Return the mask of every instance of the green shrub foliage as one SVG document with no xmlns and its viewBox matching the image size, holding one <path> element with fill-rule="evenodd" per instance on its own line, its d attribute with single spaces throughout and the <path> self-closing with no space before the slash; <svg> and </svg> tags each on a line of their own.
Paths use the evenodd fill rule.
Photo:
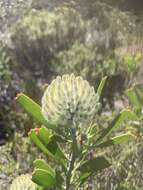
<svg viewBox="0 0 143 190">
<path fill-rule="evenodd" d="M 135 138 L 135 136 L 129 132 L 111 138 L 107 138 L 110 133 L 116 128 L 118 128 L 126 121 L 136 121 L 138 118 L 136 114 L 130 110 L 126 109 L 122 110 L 113 120 L 108 127 L 104 129 L 100 129 L 99 133 L 97 133 L 98 124 L 94 123 L 93 117 L 98 113 L 99 105 L 99 100 L 107 78 L 103 78 L 95 94 L 94 88 L 90 86 L 88 82 L 81 77 L 76 77 L 73 75 L 63 75 L 62 77 L 58 76 L 46 89 L 42 98 L 42 105 L 41 107 L 31 99 L 22 93 L 18 95 L 16 99 L 23 107 L 30 114 L 38 121 L 46 127 L 32 129 L 29 134 L 30 138 L 34 143 L 47 157 L 52 159 L 56 163 L 62 167 L 53 168 L 42 159 L 37 159 L 34 163 L 35 169 L 32 176 L 32 180 L 38 185 L 44 188 L 65 189 L 65 190 L 74 189 L 78 190 L 84 187 L 83 184 L 91 177 L 98 172 L 103 170 L 111 165 L 109 161 L 102 155 L 98 154 L 98 150 L 104 148 L 115 145 L 118 145 L 124 142 Z M 49 131 L 50 128 L 53 131 Z M 62 148 L 59 146 L 62 145 Z"/>
<path fill-rule="evenodd" d="M 53 58 L 57 52 L 61 51 L 70 47 L 78 37 L 82 41 L 84 29 L 84 25 L 81 17 L 79 13 L 77 13 L 74 9 L 63 7 L 64 8 L 55 9 L 54 12 L 42 11 L 32 11 L 21 20 L 17 23 L 13 30 L 11 38 L 14 46 L 14 49 L 17 61 L 21 67 L 25 67 L 38 75 L 43 74 L 47 77 L 51 68 L 50 62 Z"/>
<path fill-rule="evenodd" d="M 5 190 L 9 188 L 8 184 L 12 178 L 22 173 L 31 173 L 32 168 L 32 163 L 35 158 L 42 158 L 27 138 L 22 137 L 32 128 L 37 127 L 41 123 L 48 128 L 48 132 L 45 127 L 33 129 L 30 134 L 31 139 L 46 156 L 52 158 L 52 163 L 48 158 L 48 164 L 38 159 L 34 164 L 36 169 L 33 180 L 39 184 L 46 186 L 52 186 L 55 182 L 55 176 L 58 184 L 62 186 L 66 177 L 64 170 L 62 173 L 63 162 L 67 159 L 70 148 L 71 139 L 66 125 L 66 133 L 61 123 L 59 128 L 56 127 L 43 117 L 39 105 L 32 102 L 27 106 L 30 99 L 25 96 L 22 104 L 27 111 L 39 121 L 38 125 L 34 122 L 32 118 L 15 107 L 14 98 L 17 92 L 24 91 L 30 97 L 39 102 L 42 95 L 43 85 L 47 80 L 48 84 L 57 75 L 63 75 L 73 73 L 77 76 L 80 75 L 87 80 L 97 89 L 101 78 L 107 74 L 108 79 L 100 99 L 105 106 L 96 113 L 95 124 L 91 128 L 89 136 L 85 134 L 86 128 L 80 127 L 82 134 L 77 134 L 78 147 L 73 146 L 76 154 L 80 154 L 79 148 L 88 146 L 87 141 L 93 145 L 104 130 L 108 133 L 108 126 L 112 125 L 119 128 L 118 122 L 120 123 L 124 132 L 129 130 L 138 137 L 136 141 L 130 142 L 123 146 L 117 145 L 117 148 L 103 149 L 104 143 L 94 150 L 89 151 L 86 158 L 89 159 L 95 156 L 102 158 L 104 153 L 112 165 L 110 168 L 100 172 L 94 177 L 90 177 L 81 189 L 124 190 L 142 190 L 143 185 L 142 174 L 143 169 L 142 156 L 143 149 L 142 142 L 142 128 L 143 124 L 142 109 L 143 95 L 142 84 L 138 84 L 127 91 L 127 98 L 123 94 L 126 87 L 131 86 L 139 79 L 142 83 L 142 78 L 143 72 L 142 65 L 143 35 L 142 30 L 143 26 L 141 10 L 142 0 L 121 0 L 117 1 L 113 0 L 74 0 L 70 1 L 64 0 L 30 0 L 26 1 L 22 0 L 0 1 L 0 112 L 0 189 Z M 62 115 L 70 112 L 69 107 L 65 103 L 66 97 L 57 102 L 57 97 L 49 98 L 47 106 L 52 106 L 56 110 L 52 116 L 62 118 L 67 118 L 70 114 Z M 125 110 L 121 113 L 117 114 L 125 105 L 132 109 L 139 118 L 139 121 L 130 121 L 123 123 L 124 117 L 128 117 L 129 112 Z M 119 136 L 116 140 L 109 134 L 106 140 L 107 144 L 117 143 L 119 139 L 125 140 L 128 135 Z M 85 169 L 92 169 L 90 163 L 87 167 L 82 167 L 79 171 L 75 172 L 75 179 L 81 176 L 81 180 L 88 175 L 80 176 Z M 12 137 L 12 142 L 3 145 L 8 137 Z M 19 102 L 24 97 L 20 94 Z M 90 160 L 93 166 L 95 160 Z M 42 133 L 46 133 L 46 140 Z M 118 129 L 116 135 L 122 130 Z M 64 93 L 65 85 L 61 92 Z M 57 109 L 63 109 L 59 113 Z M 44 184 L 41 179 L 44 177 Z M 83 98 L 86 103 L 87 98 Z M 82 123 L 84 127 L 87 123 Z M 93 142 L 91 143 L 91 138 L 93 138 Z M 18 135 L 15 131 L 19 131 Z M 62 151 L 63 147 L 65 152 Z"/>
<path fill-rule="evenodd" d="M 10 135 L 12 131 L 12 126 L 10 130 L 9 126 L 10 122 L 11 124 L 15 122 L 14 120 L 15 118 L 11 109 L 12 107 L 12 99 L 14 98 L 15 94 L 15 88 L 14 81 L 12 81 L 12 77 L 10 67 L 10 58 L 8 54 L 7 47 L 5 47 L 3 43 L 0 43 L 0 108 L 1 106 L 0 113 L 0 128 L 1 128 L 0 132 L 0 136 L 1 138 L 5 138 L 6 136 Z"/>
</svg>

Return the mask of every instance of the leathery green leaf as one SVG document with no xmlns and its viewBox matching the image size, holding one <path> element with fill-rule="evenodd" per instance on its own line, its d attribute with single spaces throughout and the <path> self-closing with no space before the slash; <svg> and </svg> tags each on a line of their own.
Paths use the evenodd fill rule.
<svg viewBox="0 0 143 190">
<path fill-rule="evenodd" d="M 16 100 L 20 105 L 22 105 L 23 108 L 30 114 L 39 122 L 47 127 L 51 129 L 54 129 L 56 126 L 48 122 L 45 119 L 42 114 L 40 105 L 35 102 L 30 98 L 24 94 L 22 93 L 21 93 L 17 95 Z"/>
<path fill-rule="evenodd" d="M 55 140 L 51 140 L 47 146 L 47 149 L 58 159 L 66 159 L 66 158 L 64 154 L 59 146 Z"/>
<path fill-rule="evenodd" d="M 128 89 L 126 92 L 127 95 L 132 106 L 133 107 L 138 110 L 141 110 L 142 108 L 141 102 L 140 102 L 137 94 L 135 90 L 135 88 L 130 88 L 132 89 Z"/>
<path fill-rule="evenodd" d="M 100 157 L 93 158 L 89 160 L 84 162 L 78 169 L 80 171 L 84 173 L 95 173 L 104 169 L 110 166 L 111 164 L 102 156 L 98 156 Z"/>
<path fill-rule="evenodd" d="M 34 143 L 44 154 L 53 158 L 54 158 L 54 156 L 46 147 L 40 140 L 37 136 L 36 131 L 33 129 L 32 129 L 29 134 L 29 135 L 31 139 Z"/>
<path fill-rule="evenodd" d="M 133 134 L 129 133 L 125 133 L 127 134 L 123 134 L 112 138 L 102 143 L 97 145 L 96 147 L 103 148 L 114 145 L 117 145 L 125 142 L 136 138 Z"/>
<path fill-rule="evenodd" d="M 61 150 L 57 143 L 54 141 L 53 140 L 48 143 L 48 146 L 47 144 L 43 144 L 43 142 L 39 139 L 38 134 L 40 129 L 32 129 L 29 134 L 29 135 L 31 139 L 38 148 L 46 155 L 56 160 L 61 162 L 64 166 L 65 164 L 65 162 L 66 158 L 64 154 Z"/>
<path fill-rule="evenodd" d="M 115 117 L 115 118 L 112 122 L 109 127 L 104 130 L 103 131 L 102 133 L 97 140 L 96 143 L 97 144 L 104 140 L 104 138 L 108 136 L 112 131 L 112 130 L 117 128 L 121 126 L 122 125 L 124 121 L 129 120 L 138 120 L 138 118 L 136 114 L 130 110 L 126 109 L 122 111 Z"/>
<path fill-rule="evenodd" d="M 39 185 L 40 186 L 44 187 L 45 188 L 53 188 L 56 184 L 56 178 L 53 176 L 48 172 L 46 171 L 48 170 L 38 169 L 37 169 L 33 172 L 32 177 L 32 181 Z"/>
<path fill-rule="evenodd" d="M 107 80 L 107 76 L 105 76 L 101 81 L 98 87 L 97 92 L 97 93 L 99 96 L 100 97 L 102 93 Z"/>
<path fill-rule="evenodd" d="M 34 165 L 36 168 L 37 169 L 42 169 L 47 171 L 48 172 L 54 177 L 56 176 L 55 170 L 50 167 L 45 161 L 41 159 L 38 159 L 34 161 Z"/>
<path fill-rule="evenodd" d="M 51 139 L 52 135 L 50 131 L 45 127 L 41 127 L 39 130 L 38 134 L 37 135 L 41 142 L 46 146 L 47 146 Z"/>
<path fill-rule="evenodd" d="M 79 178 L 78 183 L 76 187 L 76 190 L 77 190 L 79 186 L 83 184 L 91 175 L 98 172 L 99 171 L 103 170 L 111 165 L 104 157 L 100 156 L 100 157 L 93 158 L 89 160 L 84 162 L 78 169 L 81 173 L 80 177 Z"/>
</svg>

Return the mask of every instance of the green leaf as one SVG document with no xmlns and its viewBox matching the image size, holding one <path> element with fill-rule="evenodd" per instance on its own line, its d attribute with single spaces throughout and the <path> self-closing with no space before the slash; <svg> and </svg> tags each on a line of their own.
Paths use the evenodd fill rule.
<svg viewBox="0 0 143 190">
<path fill-rule="evenodd" d="M 47 149 L 58 159 L 66 159 L 66 158 L 64 154 L 59 146 L 55 140 L 51 140 L 47 146 Z"/>
<path fill-rule="evenodd" d="M 111 164 L 102 156 L 94 158 L 93 158 L 89 160 L 84 162 L 78 169 L 80 171 L 84 173 L 91 173 L 89 172 L 93 173 L 97 173 L 97 172 L 102 170 L 110 166 Z"/>
<path fill-rule="evenodd" d="M 99 171 L 103 170 L 111 165 L 104 157 L 100 156 L 100 157 L 93 158 L 89 160 L 84 162 L 78 169 L 81 173 L 81 175 L 78 181 L 78 185 L 77 185 L 76 189 L 78 189 L 78 187 L 84 183 L 91 175 L 98 172 Z"/>
<path fill-rule="evenodd" d="M 117 128 L 121 126 L 125 120 L 138 120 L 138 118 L 136 114 L 130 110 L 126 109 L 122 111 L 115 117 L 115 118 L 112 122 L 109 127 L 104 130 L 103 131 L 99 138 L 97 139 L 96 144 L 97 144 L 104 140 L 104 138 L 108 136 L 112 131 L 112 130 Z"/>
<path fill-rule="evenodd" d="M 35 102 L 30 98 L 24 94 L 22 93 L 21 93 L 17 95 L 16 100 L 17 102 L 21 104 L 26 111 L 30 114 L 39 122 L 47 127 L 51 129 L 54 129 L 56 126 L 48 122 L 43 116 L 41 111 L 41 107 Z"/>
<path fill-rule="evenodd" d="M 39 140 L 38 134 L 37 135 L 35 130 L 36 129 L 32 129 L 29 134 L 29 135 L 31 139 L 40 150 L 46 155 L 54 159 L 55 160 L 60 161 L 61 163 L 65 165 L 65 162 L 66 158 L 64 154 L 59 147 L 58 144 L 54 141 L 53 140 L 48 143 L 48 145 L 46 144 L 48 146 L 45 146 L 45 143 L 44 145 L 40 139 Z M 38 133 L 39 133 L 39 131 L 37 132 Z"/>
<path fill-rule="evenodd" d="M 56 186 L 60 187 L 64 181 L 63 177 L 62 177 L 60 172 L 59 171 L 55 172 L 56 171 L 52 169 L 45 161 L 41 159 L 38 159 L 34 161 L 34 165 L 36 168 L 37 169 L 41 169 L 47 171 L 49 174 L 55 178 L 56 178 Z"/>
<path fill-rule="evenodd" d="M 105 76 L 101 81 L 99 85 L 97 90 L 97 94 L 98 94 L 100 98 L 101 96 L 101 95 L 105 86 L 106 80 L 107 80 L 107 76 Z"/>
<path fill-rule="evenodd" d="M 125 133 L 127 134 L 124 134 L 114 137 L 110 139 L 109 140 L 97 145 L 96 147 L 103 148 L 114 145 L 120 144 L 125 142 L 126 141 L 130 140 L 135 139 L 135 136 L 129 133 Z"/>
<path fill-rule="evenodd" d="M 48 156 L 53 157 L 51 158 L 56 158 L 54 156 L 46 147 L 40 140 L 37 136 L 37 135 L 34 129 L 32 129 L 29 134 L 29 135 L 31 139 L 35 144 L 42 152 Z"/>
<path fill-rule="evenodd" d="M 140 102 L 136 92 L 134 88 L 130 88 L 132 89 L 128 89 L 126 92 L 127 95 L 132 106 L 133 107 L 137 110 L 141 110 L 142 108 L 141 102 Z"/>
<path fill-rule="evenodd" d="M 56 182 L 56 178 L 50 174 L 50 173 L 45 170 L 41 169 L 37 169 L 33 172 L 32 177 L 32 181 L 36 183 L 36 184 L 45 188 L 53 188 L 55 186 Z"/>
<path fill-rule="evenodd" d="M 139 101 L 141 104 L 142 107 L 143 105 L 143 83 L 139 83 L 141 84 L 138 84 L 135 86 L 134 87 L 136 93 Z"/>
<path fill-rule="evenodd" d="M 50 131 L 45 127 L 41 127 L 40 129 L 39 127 L 39 131 L 37 135 L 41 142 L 46 146 L 47 146 L 50 141 L 52 136 Z"/>
<path fill-rule="evenodd" d="M 38 159 L 34 161 L 34 165 L 36 168 L 37 169 L 42 169 L 47 171 L 48 172 L 54 177 L 56 176 L 55 170 L 52 169 L 45 161 L 41 159 Z"/>
</svg>

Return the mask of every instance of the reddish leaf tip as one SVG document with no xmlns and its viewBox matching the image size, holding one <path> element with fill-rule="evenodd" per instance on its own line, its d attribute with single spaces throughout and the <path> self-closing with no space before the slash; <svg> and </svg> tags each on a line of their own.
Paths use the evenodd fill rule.
<svg viewBox="0 0 143 190">
<path fill-rule="evenodd" d="M 15 96 L 15 100 L 17 100 L 17 98 L 25 94 L 21 93 L 17 93 L 16 98 Z"/>
</svg>

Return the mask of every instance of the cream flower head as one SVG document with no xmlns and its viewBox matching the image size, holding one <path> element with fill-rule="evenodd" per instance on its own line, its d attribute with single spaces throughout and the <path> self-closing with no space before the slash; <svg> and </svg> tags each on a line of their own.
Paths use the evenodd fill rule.
<svg viewBox="0 0 143 190">
<path fill-rule="evenodd" d="M 29 174 L 24 174 L 26 175 L 21 175 L 14 179 L 11 186 L 10 185 L 10 190 L 36 190 L 38 186 L 34 183 L 32 182 L 31 177 Z"/>
<path fill-rule="evenodd" d="M 95 93 L 94 88 L 90 86 L 88 82 L 81 77 L 79 76 L 77 77 L 72 74 L 70 75 L 64 75 L 61 77 L 59 76 L 54 80 L 52 82 L 47 88 L 42 98 L 42 113 L 46 120 L 57 125 L 65 125 L 77 127 L 81 125 L 86 125 L 90 122 L 91 122 L 93 118 L 97 112 L 99 108 L 99 98 L 97 94 Z"/>
</svg>

